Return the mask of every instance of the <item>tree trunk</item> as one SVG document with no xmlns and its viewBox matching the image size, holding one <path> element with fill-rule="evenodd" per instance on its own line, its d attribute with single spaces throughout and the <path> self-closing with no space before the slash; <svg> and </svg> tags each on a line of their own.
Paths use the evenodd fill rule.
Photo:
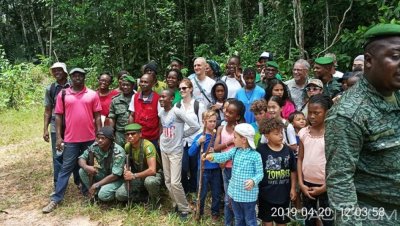
<svg viewBox="0 0 400 226">
<path fill-rule="evenodd" d="M 327 48 L 329 39 L 329 30 L 330 18 L 329 9 L 328 0 L 325 0 L 326 16 L 325 26 L 324 33 L 324 48 Z"/>
<path fill-rule="evenodd" d="M 49 56 L 51 60 L 52 58 L 52 41 L 53 29 L 53 25 L 54 11 L 53 4 L 51 4 L 50 15 L 50 26 L 49 43 L 49 49 L 48 56 Z"/>
<path fill-rule="evenodd" d="M 215 34 L 217 38 L 219 34 L 219 25 L 218 21 L 217 8 L 214 0 L 211 0 L 213 11 L 214 16 L 215 30 Z"/>
<path fill-rule="evenodd" d="M 27 33 L 25 25 L 25 20 L 21 11 L 20 11 L 19 15 L 20 15 L 21 22 L 23 34 L 25 44 L 24 42 L 24 47 L 25 45 L 24 50 L 26 50 L 26 49 L 29 45 L 27 37 Z"/>
<path fill-rule="evenodd" d="M 264 17 L 263 2 L 261 1 L 258 2 L 258 7 L 259 15 L 260 17 Z"/>
<path fill-rule="evenodd" d="M 45 52 L 42 39 L 40 32 L 40 29 L 38 25 L 34 11 L 32 1 L 30 7 L 30 12 L 31 16 L 35 29 L 36 34 L 40 49 L 41 49 L 41 54 L 44 55 L 45 55 Z"/>
<path fill-rule="evenodd" d="M 229 43 L 230 41 L 230 12 L 231 14 L 230 9 L 230 0 L 225 1 L 227 2 L 227 30 L 226 39 L 226 43 Z"/>
<path fill-rule="evenodd" d="M 293 0 L 293 11 L 295 30 L 294 34 L 295 36 L 295 43 L 298 48 L 299 48 L 300 52 L 300 58 L 304 59 L 305 57 L 305 53 L 304 44 L 305 46 L 304 39 L 304 25 L 303 14 L 301 6 L 301 0 Z"/>
<path fill-rule="evenodd" d="M 238 23 L 238 30 L 239 36 L 242 36 L 244 31 L 243 25 L 242 10 L 241 4 L 241 0 L 236 0 L 237 9 L 236 12 L 237 10 L 238 21 L 237 19 Z"/>
</svg>

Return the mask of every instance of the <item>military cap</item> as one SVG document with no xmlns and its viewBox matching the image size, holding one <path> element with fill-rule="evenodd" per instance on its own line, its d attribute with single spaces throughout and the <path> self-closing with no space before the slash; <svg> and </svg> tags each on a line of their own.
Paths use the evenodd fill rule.
<svg viewBox="0 0 400 226">
<path fill-rule="evenodd" d="M 333 58 L 329 57 L 320 57 L 315 59 L 315 63 L 321 65 L 327 65 L 335 63 L 333 62 Z"/>
<path fill-rule="evenodd" d="M 130 124 L 126 126 L 125 127 L 125 132 L 132 131 L 141 131 L 142 127 L 141 125 L 136 123 L 131 123 L 133 124 Z"/>
<path fill-rule="evenodd" d="M 380 37 L 393 36 L 400 36 L 400 25 L 398 24 L 377 24 L 371 28 L 364 34 L 364 38 L 367 39 L 372 39 Z"/>
<path fill-rule="evenodd" d="M 321 80 L 319 79 L 311 79 L 306 86 L 307 87 L 308 87 L 312 85 L 314 85 L 318 87 L 323 88 L 323 84 Z"/>
<path fill-rule="evenodd" d="M 80 68 L 73 68 L 70 72 L 69 74 L 72 75 L 72 74 L 77 72 L 82 74 L 86 74 L 86 71 L 84 69 Z"/>
<path fill-rule="evenodd" d="M 135 83 L 135 79 L 131 76 L 126 74 L 122 76 L 122 81 L 127 81 L 133 83 Z"/>
<path fill-rule="evenodd" d="M 174 56 L 172 57 L 171 58 L 171 63 L 172 61 L 176 61 L 180 64 L 183 64 L 183 60 L 182 60 L 179 58 L 175 56 Z"/>
<path fill-rule="evenodd" d="M 267 66 L 273 67 L 277 69 L 279 68 L 278 64 L 274 61 L 268 61 L 267 64 Z"/>
<path fill-rule="evenodd" d="M 106 127 L 102 127 L 97 133 L 97 135 L 102 135 L 106 137 L 111 140 L 114 140 L 114 132 L 113 128 L 109 126 L 104 126 Z"/>
</svg>

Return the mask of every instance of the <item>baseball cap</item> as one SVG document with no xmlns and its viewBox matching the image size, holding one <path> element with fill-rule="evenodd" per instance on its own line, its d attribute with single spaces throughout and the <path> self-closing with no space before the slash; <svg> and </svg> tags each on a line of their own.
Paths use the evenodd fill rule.
<svg viewBox="0 0 400 226">
<path fill-rule="evenodd" d="M 71 75 L 76 72 L 81 73 L 85 75 L 86 73 L 86 71 L 84 69 L 80 68 L 73 68 L 70 72 L 69 74 Z"/>
<path fill-rule="evenodd" d="M 312 84 L 317 86 L 321 88 L 323 88 L 323 84 L 321 80 L 319 79 L 311 79 L 306 86 L 307 87 L 311 85 Z"/>
<path fill-rule="evenodd" d="M 251 124 L 245 123 L 243 123 L 236 125 L 234 131 L 236 132 L 247 139 L 249 145 L 252 149 L 256 149 L 256 146 L 254 142 L 255 131 L 253 127 L 253 126 L 249 125 Z"/>
<path fill-rule="evenodd" d="M 102 127 L 97 133 L 97 135 L 102 135 L 111 140 L 114 140 L 114 132 L 113 128 L 109 126 L 104 126 L 106 127 Z"/>
<path fill-rule="evenodd" d="M 265 58 L 269 60 L 273 60 L 273 56 L 272 53 L 266 52 L 265 51 L 263 52 L 262 53 L 259 58 L 260 59 Z"/>
</svg>

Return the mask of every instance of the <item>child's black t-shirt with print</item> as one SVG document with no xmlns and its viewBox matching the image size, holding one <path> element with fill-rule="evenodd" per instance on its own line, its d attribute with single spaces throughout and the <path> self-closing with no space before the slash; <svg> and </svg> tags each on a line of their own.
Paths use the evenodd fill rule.
<svg viewBox="0 0 400 226">
<path fill-rule="evenodd" d="M 268 144 L 260 143 L 257 149 L 261 156 L 263 164 L 263 169 L 264 175 L 263 179 L 259 184 L 260 193 L 259 194 L 260 198 L 270 203 L 277 204 L 282 204 L 287 203 L 290 199 L 290 195 L 291 183 L 290 179 L 291 175 L 291 172 L 296 171 L 296 160 L 293 151 L 291 151 L 289 147 L 285 145 L 283 147 L 280 151 L 275 151 L 271 150 Z"/>
</svg>

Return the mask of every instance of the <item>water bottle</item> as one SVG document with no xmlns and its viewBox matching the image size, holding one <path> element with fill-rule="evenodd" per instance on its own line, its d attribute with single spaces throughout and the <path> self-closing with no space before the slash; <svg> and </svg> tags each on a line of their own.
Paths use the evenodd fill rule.
<svg viewBox="0 0 400 226">
<path fill-rule="evenodd" d="M 64 147 L 64 143 L 61 143 L 61 145 L 60 149 L 58 149 L 56 150 L 56 154 L 57 156 L 61 156 L 63 153 Z"/>
</svg>

